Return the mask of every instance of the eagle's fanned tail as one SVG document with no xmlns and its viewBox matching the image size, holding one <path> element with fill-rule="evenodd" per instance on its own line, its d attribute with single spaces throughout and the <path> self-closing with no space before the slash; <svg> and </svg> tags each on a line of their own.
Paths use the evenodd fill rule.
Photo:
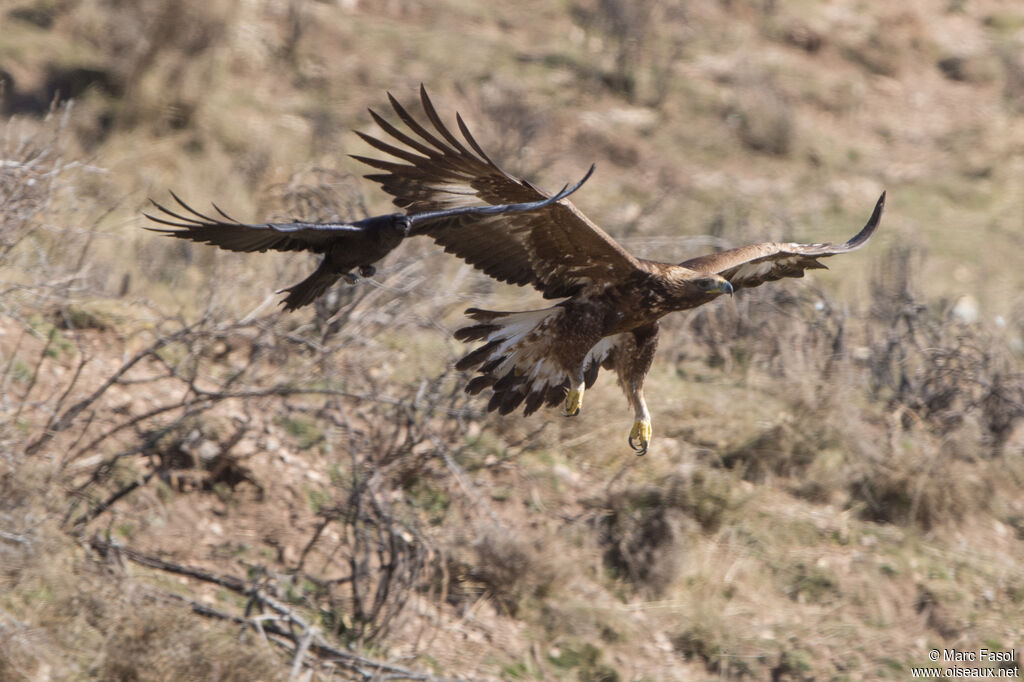
<svg viewBox="0 0 1024 682">
<path fill-rule="evenodd" d="M 515 312 L 499 312 L 471 308 L 465 313 L 477 323 L 455 331 L 455 338 L 466 342 L 479 341 L 485 342 L 459 360 L 454 367 L 461 371 L 476 369 L 477 375 L 466 385 L 466 392 L 473 396 L 490 387 L 492 394 L 486 409 L 508 415 L 522 405 L 527 416 L 543 406 L 555 407 L 565 398 L 570 386 L 569 376 L 555 359 L 555 344 L 563 342 L 553 328 L 565 310 L 557 305 L 546 309 Z M 602 358 L 588 357 L 584 373 L 586 386 L 590 387 L 596 379 Z"/>
</svg>

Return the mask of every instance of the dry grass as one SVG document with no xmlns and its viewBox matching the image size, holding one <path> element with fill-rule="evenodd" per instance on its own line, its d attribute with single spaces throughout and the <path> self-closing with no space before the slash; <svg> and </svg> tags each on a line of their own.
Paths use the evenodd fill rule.
<svg viewBox="0 0 1024 682">
<path fill-rule="evenodd" d="M 3 606 L 5 613 L 18 612 L 18 617 L 6 616 L 0 622 L 0 639 L 4 654 L 0 673 L 8 680 L 67 679 L 83 675 L 98 679 L 151 680 L 277 680 L 285 677 L 267 643 L 260 643 L 254 633 L 239 639 L 236 627 L 198 621 L 191 608 L 168 598 L 163 590 L 138 583 L 117 566 L 105 566 L 75 551 L 74 545 L 56 542 L 51 529 L 35 528 L 20 551 L 8 553 L 0 580 L 7 597 Z"/>
<path fill-rule="evenodd" d="M 901 679 L 935 647 L 1010 649 L 1021 641 L 1024 448 L 1024 278 L 1006 259 L 1020 240 L 1020 17 L 995 3 L 872 13 L 842 2 L 828 10 L 757 2 L 577 2 L 568 10 L 541 2 L 484 8 L 462 2 L 290 3 L 285 8 L 152 0 L 119 12 L 117 3 L 0 3 L 0 72 L 5 84 L 0 164 L 0 679 L 431 679 Z M 212 199 L 238 217 L 348 218 L 391 210 L 345 153 L 362 153 L 350 129 L 368 129 L 367 104 L 381 109 L 385 89 L 408 101 L 419 81 L 430 86 L 444 116 L 458 106 L 500 163 L 553 187 L 595 160 L 602 169 L 575 203 L 645 256 L 679 260 L 698 251 L 763 238 L 844 239 L 883 185 L 891 196 L 882 231 L 871 245 L 812 279 L 775 284 L 667 321 L 648 391 L 656 430 L 651 454 L 636 460 L 625 449 L 625 404 L 608 376 L 597 383 L 580 418 L 487 416 L 448 369 L 462 349 L 448 338 L 466 305 L 531 308 L 537 298 L 490 282 L 423 243 L 410 243 L 383 263 L 376 283 L 337 289 L 310 311 L 282 317 L 273 292 L 310 267 L 302 258 L 227 254 L 158 239 L 136 228 L 145 197 L 174 189 L 198 205 Z M 71 108 L 50 107 L 57 83 L 77 96 Z"/>
</svg>

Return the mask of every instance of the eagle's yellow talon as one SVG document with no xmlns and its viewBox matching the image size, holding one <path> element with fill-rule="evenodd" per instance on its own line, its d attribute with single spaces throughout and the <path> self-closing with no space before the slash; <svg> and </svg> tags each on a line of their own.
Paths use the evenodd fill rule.
<svg viewBox="0 0 1024 682">
<path fill-rule="evenodd" d="M 569 391 L 562 411 L 564 416 L 575 416 L 579 414 L 582 406 L 584 390 L 580 389 L 570 389 Z"/>
<path fill-rule="evenodd" d="M 639 420 L 634 423 L 628 439 L 631 448 L 640 456 L 646 454 L 653 432 L 652 423 L 648 420 Z M 637 441 L 636 445 L 633 441 Z"/>
</svg>

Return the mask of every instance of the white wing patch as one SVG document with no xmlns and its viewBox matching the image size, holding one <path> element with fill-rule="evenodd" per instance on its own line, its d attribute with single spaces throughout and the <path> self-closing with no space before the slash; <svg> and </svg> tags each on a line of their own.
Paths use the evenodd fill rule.
<svg viewBox="0 0 1024 682">
<path fill-rule="evenodd" d="M 483 203 L 478 195 L 477 191 L 468 185 L 462 185 L 446 183 L 426 184 L 426 188 L 433 191 L 432 199 L 445 208 L 456 208 L 468 206 L 478 206 Z"/>
<path fill-rule="evenodd" d="M 791 255 L 780 257 L 769 257 L 748 262 L 739 266 L 731 273 L 730 278 L 740 283 L 746 280 L 759 280 L 770 276 L 774 270 L 785 271 L 788 266 L 797 266 L 808 258 L 808 253 L 792 253 Z M 813 244 L 809 245 L 787 244 L 788 250 L 826 248 L 828 244 Z"/>
<path fill-rule="evenodd" d="M 781 261 L 762 261 L 758 262 L 749 262 L 739 266 L 731 277 L 740 280 L 759 278 L 766 276 L 774 269 L 776 263 Z"/>
<path fill-rule="evenodd" d="M 627 339 L 627 332 L 614 335 L 602 338 L 598 343 L 593 346 L 587 355 L 584 364 L 584 368 L 589 367 L 595 363 L 599 365 L 607 358 L 612 351 L 617 349 L 623 340 Z"/>
</svg>

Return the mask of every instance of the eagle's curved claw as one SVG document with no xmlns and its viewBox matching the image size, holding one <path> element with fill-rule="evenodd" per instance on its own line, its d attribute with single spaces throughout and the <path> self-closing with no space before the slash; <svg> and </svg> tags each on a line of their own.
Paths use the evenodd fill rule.
<svg viewBox="0 0 1024 682">
<path fill-rule="evenodd" d="M 574 388 L 569 390 L 563 407 L 562 414 L 569 417 L 577 416 L 581 410 L 583 399 L 584 390 Z"/>
<path fill-rule="evenodd" d="M 360 276 L 364 278 L 369 278 L 375 275 L 377 269 L 372 265 L 360 265 L 358 268 Z"/>
<path fill-rule="evenodd" d="M 653 432 L 652 423 L 648 420 L 636 420 L 632 428 L 628 440 L 630 446 L 636 453 L 639 456 L 646 454 Z M 634 441 L 637 441 L 635 445 Z"/>
</svg>

